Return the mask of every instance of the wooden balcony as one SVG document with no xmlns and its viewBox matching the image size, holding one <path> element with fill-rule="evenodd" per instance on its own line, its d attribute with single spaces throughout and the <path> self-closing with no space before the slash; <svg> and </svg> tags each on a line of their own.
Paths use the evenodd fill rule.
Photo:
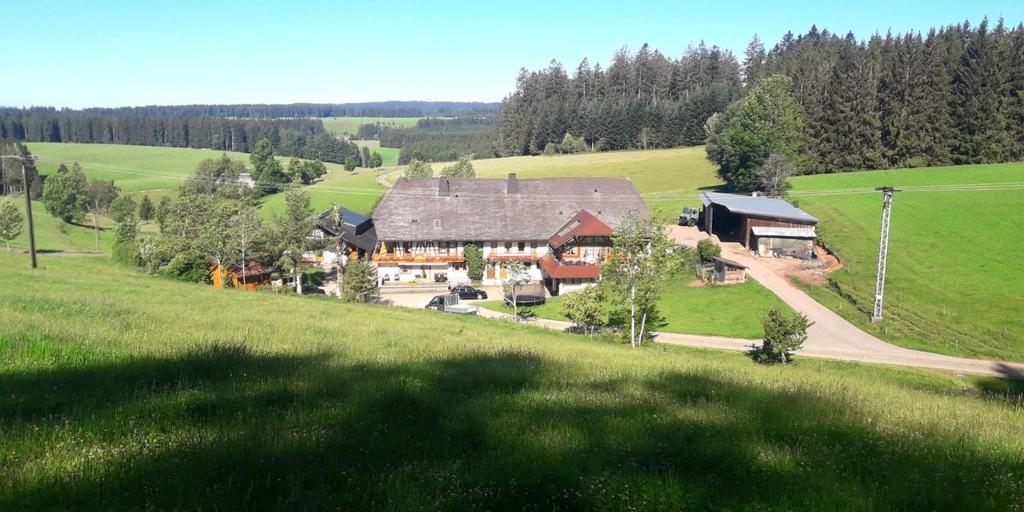
<svg viewBox="0 0 1024 512">
<path fill-rule="evenodd" d="M 400 255 L 392 254 L 383 254 L 377 253 L 373 255 L 372 261 L 376 263 L 460 263 L 466 260 L 463 256 L 455 255 L 439 255 L 407 254 Z"/>
</svg>

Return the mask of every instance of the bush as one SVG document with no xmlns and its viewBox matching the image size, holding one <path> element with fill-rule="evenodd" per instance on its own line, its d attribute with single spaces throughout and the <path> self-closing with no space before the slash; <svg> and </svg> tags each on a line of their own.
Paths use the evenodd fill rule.
<svg viewBox="0 0 1024 512">
<path fill-rule="evenodd" d="M 467 244 L 464 248 L 464 256 L 466 261 L 468 277 L 474 281 L 479 281 L 483 279 L 485 267 L 484 261 L 482 255 L 482 250 L 474 244 Z"/>
<path fill-rule="evenodd" d="M 720 256 L 721 252 L 721 247 L 708 237 L 699 241 L 697 245 L 697 253 L 701 262 L 706 264 L 712 262 L 714 257 Z"/>
<path fill-rule="evenodd" d="M 790 353 L 801 348 L 807 337 L 806 331 L 812 324 L 805 315 L 797 313 L 791 316 L 785 315 L 773 307 L 762 319 L 764 334 L 762 346 L 751 353 L 754 360 L 764 364 L 782 363 L 787 364 L 790 360 Z"/>
<path fill-rule="evenodd" d="M 177 280 L 190 282 L 203 283 L 210 283 L 210 266 L 204 257 L 195 253 L 178 254 L 174 257 L 161 269 L 160 274 Z"/>
<path fill-rule="evenodd" d="M 114 261 L 123 264 L 137 267 L 141 266 L 141 262 L 138 245 L 134 241 L 126 243 L 115 243 L 112 249 L 112 257 Z"/>
</svg>

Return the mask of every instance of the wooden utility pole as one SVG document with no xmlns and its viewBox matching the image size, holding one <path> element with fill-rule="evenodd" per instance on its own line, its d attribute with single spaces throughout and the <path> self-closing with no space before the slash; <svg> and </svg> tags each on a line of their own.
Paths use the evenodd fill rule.
<svg viewBox="0 0 1024 512">
<path fill-rule="evenodd" d="M 37 263 L 36 248 L 34 234 L 34 226 L 30 190 L 30 183 L 28 182 L 26 160 L 33 158 L 20 155 L 0 155 L 0 161 L 6 158 L 19 160 L 21 167 L 23 178 L 23 183 L 26 206 L 26 211 L 30 249 L 31 268 L 37 268 Z"/>
<path fill-rule="evenodd" d="M 894 193 L 898 191 L 892 187 L 880 187 L 875 189 L 883 192 L 883 203 L 878 264 L 876 278 L 876 288 L 874 306 L 871 321 L 876 323 L 882 319 L 882 312 L 885 281 L 887 254 L 891 214 L 891 210 Z"/>
</svg>

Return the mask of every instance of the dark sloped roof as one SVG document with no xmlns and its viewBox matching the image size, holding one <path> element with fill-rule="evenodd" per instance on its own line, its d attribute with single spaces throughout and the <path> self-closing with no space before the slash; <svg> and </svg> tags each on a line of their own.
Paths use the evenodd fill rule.
<svg viewBox="0 0 1024 512">
<path fill-rule="evenodd" d="M 719 261 L 729 266 L 745 269 L 750 268 L 745 265 L 736 261 L 720 257 L 721 256 L 715 256 L 711 258 L 716 261 Z"/>
<path fill-rule="evenodd" d="M 708 192 L 702 192 L 702 200 L 705 205 L 712 204 L 717 204 L 727 208 L 731 213 L 781 219 L 800 223 L 817 224 L 818 220 L 806 212 L 785 201 L 766 197 Z"/>
<path fill-rule="evenodd" d="M 580 236 L 611 236 L 613 233 L 613 229 L 590 213 L 586 210 L 580 210 L 577 214 L 564 225 L 549 241 L 551 247 L 557 249 L 573 238 Z"/>
<path fill-rule="evenodd" d="M 380 239 L 389 241 L 450 240 L 547 240 L 573 216 L 585 209 L 606 224 L 614 226 L 628 211 L 637 210 L 640 215 L 647 215 L 647 207 L 631 183 L 623 178 L 558 178 L 517 180 L 519 192 L 509 193 L 507 179 L 449 179 L 450 191 L 447 195 L 438 195 L 439 178 L 401 178 L 385 196 L 375 210 L 372 219 Z"/>
<path fill-rule="evenodd" d="M 348 244 L 371 253 L 376 248 L 377 238 L 375 228 L 370 218 L 366 215 L 343 208 L 341 208 L 341 221 L 340 226 L 334 222 L 333 211 L 329 210 L 319 215 L 319 224 L 324 231 L 334 236 L 340 236 Z"/>
</svg>

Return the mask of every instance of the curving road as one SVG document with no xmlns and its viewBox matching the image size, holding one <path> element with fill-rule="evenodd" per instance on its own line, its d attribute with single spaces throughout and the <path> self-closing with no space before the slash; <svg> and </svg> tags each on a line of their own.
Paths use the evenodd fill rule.
<svg viewBox="0 0 1024 512">
<path fill-rule="evenodd" d="M 999 376 L 1019 379 L 1024 378 L 1024 364 L 1000 361 L 963 358 L 907 349 L 890 344 L 867 333 L 816 301 L 795 286 L 760 259 L 751 255 L 746 249 L 737 243 L 722 243 L 715 237 L 722 247 L 722 255 L 748 266 L 748 275 L 764 286 L 795 310 L 805 315 L 814 323 L 808 331 L 808 338 L 799 354 L 803 355 L 843 360 L 938 369 L 958 373 Z M 670 235 L 679 243 L 691 246 L 708 235 L 693 228 L 669 226 Z M 670 341 L 659 335 L 658 341 Z M 734 345 L 741 340 L 733 340 Z"/>
</svg>

